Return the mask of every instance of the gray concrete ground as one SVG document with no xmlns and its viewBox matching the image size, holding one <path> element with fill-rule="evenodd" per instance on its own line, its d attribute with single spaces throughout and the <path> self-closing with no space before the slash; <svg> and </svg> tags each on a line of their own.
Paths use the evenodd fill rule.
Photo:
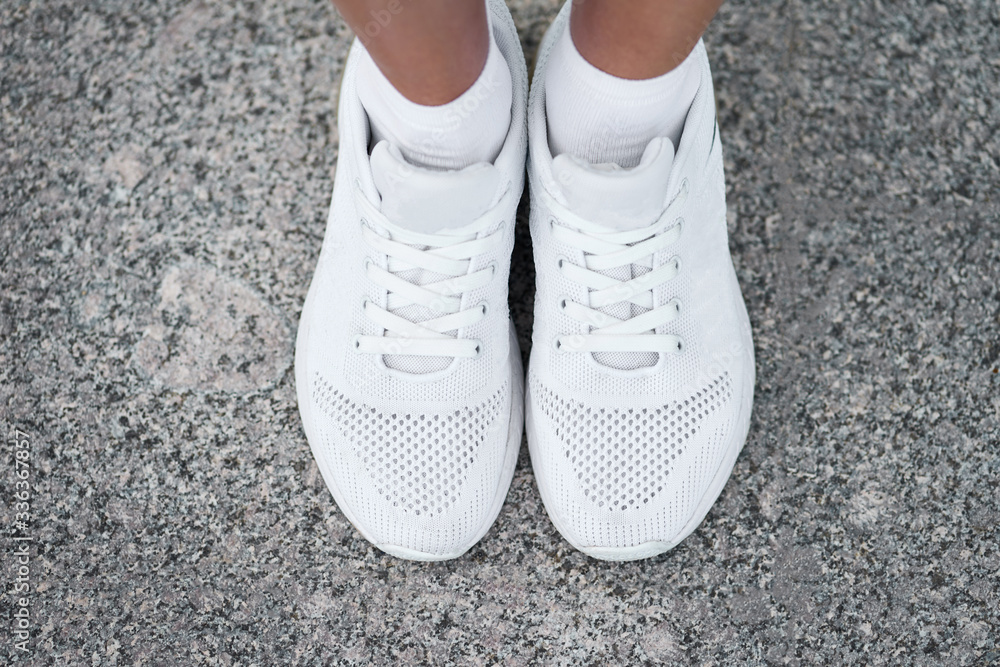
<svg viewBox="0 0 1000 667">
<path fill-rule="evenodd" d="M 297 414 L 291 366 L 295 325 L 319 248 L 337 156 L 336 89 L 351 35 L 325 0 L 247 0 L 238 2 L 5 0 L 0 7 L 0 420 L 5 435 L 21 428 L 30 438 L 29 652 L 12 645 L 18 567 L 14 541 L 16 458 L 8 439 L 0 475 L 4 504 L 2 660 L 47 664 L 734 664 L 997 664 L 1000 660 L 1000 374 L 1000 6 L 995 2 L 730 0 L 705 37 L 715 70 L 729 189 L 731 244 L 757 340 L 758 382 L 751 436 L 728 485 L 706 521 L 679 549 L 644 563 L 604 564 L 573 551 L 544 516 L 524 448 L 507 503 L 491 533 L 463 559 L 441 565 L 414 564 L 387 557 L 362 540 L 332 503 L 310 455 Z M 529 242 L 522 218 L 510 298 L 523 345 L 527 349 L 533 288 Z M 554 0 L 517 0 L 512 7 L 530 57 L 556 7 Z"/>
</svg>

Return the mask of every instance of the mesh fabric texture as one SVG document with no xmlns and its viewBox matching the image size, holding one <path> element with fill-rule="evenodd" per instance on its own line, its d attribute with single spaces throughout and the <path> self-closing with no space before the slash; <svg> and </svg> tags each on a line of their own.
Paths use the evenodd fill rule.
<svg viewBox="0 0 1000 667">
<path fill-rule="evenodd" d="M 453 507 L 467 483 L 467 478 L 506 402 L 508 388 L 506 383 L 489 398 L 477 404 L 446 412 L 430 413 L 405 411 L 387 412 L 353 400 L 321 378 L 317 378 L 314 394 L 319 405 L 338 426 L 346 442 L 350 443 L 357 457 L 363 464 L 379 495 L 394 508 L 413 516 L 441 515 Z M 469 508 L 474 515 L 477 508 Z"/>
<path fill-rule="evenodd" d="M 579 401 L 564 399 L 542 386 L 537 400 L 541 411 L 554 424 L 554 433 L 561 443 L 563 455 L 569 459 L 583 495 L 598 508 L 619 511 L 642 508 L 663 491 L 676 461 L 711 416 L 717 415 L 733 395 L 731 377 L 726 373 L 681 402 L 655 407 L 626 408 L 588 405 Z"/>
</svg>

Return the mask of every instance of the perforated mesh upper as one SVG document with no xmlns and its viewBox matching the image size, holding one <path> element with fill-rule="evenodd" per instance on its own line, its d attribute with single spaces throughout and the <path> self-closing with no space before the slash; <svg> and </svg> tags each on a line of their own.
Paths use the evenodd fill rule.
<svg viewBox="0 0 1000 667">
<path fill-rule="evenodd" d="M 657 407 L 628 408 L 592 407 L 577 401 L 563 399 L 541 385 L 537 400 L 541 411 L 552 422 L 564 456 L 569 459 L 584 495 L 599 508 L 606 510 L 625 510 L 641 508 L 662 491 L 676 459 L 682 454 L 687 443 L 713 415 L 717 415 L 734 393 L 729 373 L 724 373 L 683 401 Z"/>
<path fill-rule="evenodd" d="M 376 487 L 375 491 L 393 507 L 416 516 L 441 515 L 452 507 L 466 482 L 466 478 L 504 405 L 508 388 L 506 383 L 487 399 L 477 404 L 442 413 L 418 414 L 407 412 L 388 413 L 353 400 L 318 376 L 315 385 L 315 397 L 322 409 L 331 416 L 355 451 Z"/>
</svg>

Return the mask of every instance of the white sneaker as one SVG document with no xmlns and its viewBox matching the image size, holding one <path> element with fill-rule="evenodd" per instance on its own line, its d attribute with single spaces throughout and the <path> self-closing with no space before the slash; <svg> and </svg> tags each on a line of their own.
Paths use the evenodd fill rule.
<svg viewBox="0 0 1000 667">
<path fill-rule="evenodd" d="M 516 209 L 522 191 L 526 145 L 526 68 L 514 23 L 502 0 L 490 0 L 495 37 L 513 75 L 512 126 L 495 164 L 479 163 L 460 171 L 432 171 L 407 164 L 398 150 L 383 141 L 368 154 L 368 123 L 356 91 L 357 62 L 363 48 L 356 40 L 346 64 L 339 102 L 340 150 L 331 209 L 322 250 L 303 310 L 297 339 L 295 371 L 298 401 L 305 432 L 324 479 L 342 511 L 364 537 L 389 554 L 415 560 L 441 560 L 458 557 L 482 538 L 499 513 L 513 474 L 522 433 L 523 378 L 518 347 L 508 315 L 507 290 Z"/>
<path fill-rule="evenodd" d="M 752 405 L 754 362 L 750 325 L 728 249 L 722 152 L 718 137 L 711 74 L 702 42 L 695 49 L 702 64 L 701 86 L 689 112 L 677 154 L 666 137 L 650 142 L 639 166 L 626 170 L 606 165 L 590 165 L 564 154 L 553 159 L 548 146 L 544 94 L 547 55 L 568 23 L 570 2 L 565 5 L 542 42 L 529 100 L 531 227 L 537 278 L 533 340 L 527 387 L 527 431 L 532 464 L 542 498 L 553 523 L 574 547 L 598 559 L 631 561 L 669 551 L 698 526 L 722 490 L 746 438 Z"/>
</svg>

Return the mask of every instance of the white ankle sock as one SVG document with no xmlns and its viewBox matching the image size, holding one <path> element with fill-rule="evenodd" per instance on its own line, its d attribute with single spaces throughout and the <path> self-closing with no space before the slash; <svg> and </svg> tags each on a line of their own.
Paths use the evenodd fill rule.
<svg viewBox="0 0 1000 667">
<path fill-rule="evenodd" d="M 492 36 L 491 28 L 490 48 L 484 68 L 479 77 L 467 91 L 451 102 L 437 106 L 428 106 L 415 103 L 404 97 L 383 74 L 367 52 L 361 62 L 358 80 L 358 93 L 369 118 L 372 135 L 371 146 L 384 139 L 398 147 L 407 161 L 419 166 L 443 169 L 460 169 L 478 162 L 493 162 L 500 152 L 507 135 L 511 118 L 512 82 L 508 65 Z"/>
<path fill-rule="evenodd" d="M 625 169 L 637 166 L 647 145 L 653 138 L 666 137 L 677 147 L 688 111 L 700 84 L 701 73 L 696 59 L 689 55 L 679 66 L 664 75 L 650 79 L 630 80 L 610 75 L 587 62 L 577 50 L 568 27 L 553 49 L 548 61 L 545 79 L 545 97 L 549 143 L 553 156 L 568 153 L 594 163 L 616 163 Z"/>
</svg>

